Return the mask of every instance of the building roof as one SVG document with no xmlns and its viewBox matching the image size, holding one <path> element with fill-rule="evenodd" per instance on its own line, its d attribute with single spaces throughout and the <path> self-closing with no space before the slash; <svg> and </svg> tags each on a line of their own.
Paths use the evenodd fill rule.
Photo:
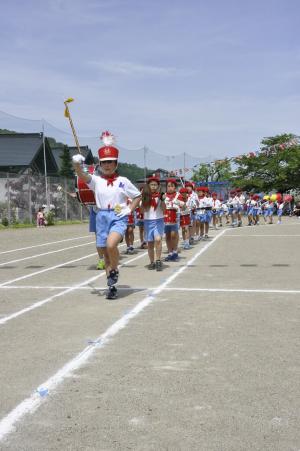
<svg viewBox="0 0 300 451">
<path fill-rule="evenodd" d="M 42 133 L 21 133 L 11 134 L 0 134 L 0 168 L 30 168 L 43 172 L 43 137 Z M 47 138 L 45 138 L 46 161 L 47 167 L 47 172 L 52 173 L 57 172 L 57 166 L 53 157 Z"/>
</svg>

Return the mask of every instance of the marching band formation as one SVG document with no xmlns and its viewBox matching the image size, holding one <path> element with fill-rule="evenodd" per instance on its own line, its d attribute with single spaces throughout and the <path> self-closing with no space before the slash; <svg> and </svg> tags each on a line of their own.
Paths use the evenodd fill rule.
<svg viewBox="0 0 300 451">
<path fill-rule="evenodd" d="M 168 255 L 164 260 L 168 262 L 178 261 L 180 233 L 183 241 L 183 249 L 188 251 L 195 242 L 208 239 L 209 227 L 216 229 L 224 224 L 240 228 L 243 224 L 242 217 L 248 217 L 248 226 L 259 225 L 262 217 L 265 223 L 273 224 L 274 209 L 277 211 L 279 225 L 285 204 L 291 200 L 289 195 L 283 198 L 281 194 L 273 194 L 262 197 L 257 194 L 246 195 L 239 189 L 230 191 L 228 200 L 221 198 L 214 192 L 210 193 L 207 186 L 195 186 L 192 182 L 187 181 L 178 186 L 178 180 L 174 178 L 166 179 L 166 193 L 162 192 L 160 178 L 151 175 L 140 190 L 133 185 L 129 179 L 118 175 L 117 170 L 119 151 L 114 145 L 113 135 L 106 131 L 101 137 L 105 145 L 98 150 L 99 168 L 86 168 L 81 164 L 85 161 L 81 154 L 73 156 L 73 163 L 77 178 L 77 192 L 79 200 L 90 207 L 90 230 L 96 234 L 96 245 L 99 256 L 98 269 L 106 269 L 108 290 L 106 295 L 107 299 L 115 299 L 117 295 L 117 284 L 119 276 L 119 257 L 118 244 L 125 239 L 128 254 L 134 253 L 134 230 L 136 226 L 139 230 L 140 247 L 148 250 L 149 262 L 148 269 L 159 271 L 163 270 L 162 259 L 162 241 L 165 236 Z"/>
</svg>

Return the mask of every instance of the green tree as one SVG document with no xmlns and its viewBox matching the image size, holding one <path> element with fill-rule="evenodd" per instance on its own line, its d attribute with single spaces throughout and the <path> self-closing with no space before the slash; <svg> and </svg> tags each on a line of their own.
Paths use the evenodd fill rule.
<svg viewBox="0 0 300 451">
<path fill-rule="evenodd" d="M 61 162 L 62 163 L 61 166 L 59 173 L 62 176 L 67 177 L 69 178 L 74 176 L 74 173 L 71 159 L 68 146 L 66 145 L 63 146 L 62 152 L 60 156 Z"/>
<path fill-rule="evenodd" d="M 217 160 L 211 163 L 206 163 L 200 164 L 199 169 L 192 171 L 194 172 L 192 178 L 193 181 L 197 182 L 201 181 L 206 182 L 210 182 L 214 181 L 216 182 L 230 180 L 232 176 L 231 161 L 227 158 L 223 160 Z"/>
<path fill-rule="evenodd" d="M 144 168 L 142 168 L 134 164 L 122 163 L 118 163 L 118 173 L 122 176 L 129 178 L 133 183 L 137 180 L 144 178 Z M 151 176 L 154 171 L 155 170 L 148 170 L 146 175 L 151 174 Z"/>
<path fill-rule="evenodd" d="M 237 157 L 235 160 L 236 167 L 234 181 L 234 185 L 245 190 L 265 191 L 266 192 L 275 189 L 282 192 L 295 188 L 300 188 L 300 147 L 292 134 L 283 134 L 272 137 L 262 139 L 262 145 L 261 150 L 257 155 L 253 154 Z"/>
</svg>

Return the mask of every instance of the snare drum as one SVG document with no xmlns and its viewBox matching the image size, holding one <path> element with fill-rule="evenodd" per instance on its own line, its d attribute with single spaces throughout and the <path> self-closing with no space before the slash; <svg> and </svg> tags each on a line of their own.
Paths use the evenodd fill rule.
<svg viewBox="0 0 300 451">
<path fill-rule="evenodd" d="M 143 221 L 144 219 L 144 215 L 141 211 L 139 207 L 137 207 L 136 210 L 136 217 L 137 221 Z"/>
<path fill-rule="evenodd" d="M 94 193 L 83 180 L 76 176 L 75 183 L 75 188 L 77 196 L 78 201 L 84 205 L 96 205 L 96 203 Z M 88 174 L 93 174 L 95 169 L 95 168 L 92 164 L 91 166 L 86 166 Z"/>
<path fill-rule="evenodd" d="M 130 226 L 134 225 L 135 224 L 134 219 L 134 214 L 132 213 L 128 215 L 128 220 L 127 225 Z"/>
<path fill-rule="evenodd" d="M 177 209 L 166 209 L 164 213 L 164 220 L 165 224 L 170 224 L 168 225 L 177 224 Z"/>
<path fill-rule="evenodd" d="M 189 226 L 191 222 L 190 214 L 189 213 L 187 214 L 182 214 L 180 217 L 180 227 L 182 227 Z"/>
</svg>

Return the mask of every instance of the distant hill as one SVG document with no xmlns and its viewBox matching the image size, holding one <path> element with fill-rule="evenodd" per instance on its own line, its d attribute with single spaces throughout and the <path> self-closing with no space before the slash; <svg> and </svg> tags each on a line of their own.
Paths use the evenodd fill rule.
<svg viewBox="0 0 300 451">
<path fill-rule="evenodd" d="M 0 134 L 17 134 L 17 132 L 5 129 L 0 129 Z"/>
</svg>

